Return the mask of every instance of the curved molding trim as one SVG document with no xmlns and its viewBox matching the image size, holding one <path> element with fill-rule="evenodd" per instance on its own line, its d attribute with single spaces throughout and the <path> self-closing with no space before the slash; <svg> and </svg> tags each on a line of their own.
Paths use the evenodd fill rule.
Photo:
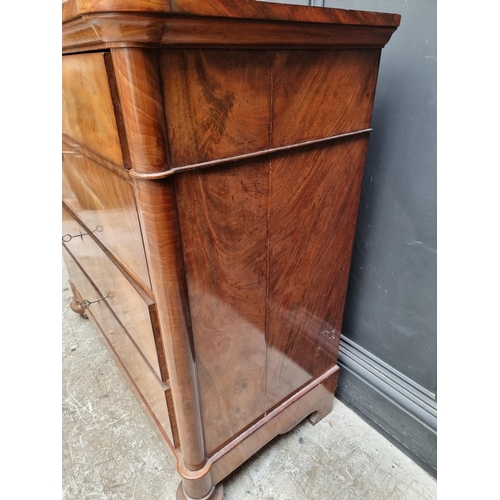
<svg viewBox="0 0 500 500">
<path fill-rule="evenodd" d="M 216 166 L 256 157 L 268 155 L 280 152 L 328 142 L 339 139 L 365 134 L 370 132 L 374 129 L 369 128 L 356 131 L 337 135 L 319 139 L 273 148 L 267 149 L 245 154 L 204 162 L 177 167 L 172 168 L 164 171 L 151 173 L 143 173 L 130 170 L 130 176 L 136 178 L 146 180 L 156 180 L 165 178 L 178 173 Z"/>
<path fill-rule="evenodd" d="M 335 365 L 322 375 L 308 383 L 306 386 L 301 389 L 266 415 L 256 423 L 229 443 L 219 451 L 209 458 L 210 462 L 215 462 L 230 451 L 240 443 L 249 437 L 275 417 L 315 388 L 324 382 L 330 377 L 340 370 L 339 366 Z"/>
</svg>

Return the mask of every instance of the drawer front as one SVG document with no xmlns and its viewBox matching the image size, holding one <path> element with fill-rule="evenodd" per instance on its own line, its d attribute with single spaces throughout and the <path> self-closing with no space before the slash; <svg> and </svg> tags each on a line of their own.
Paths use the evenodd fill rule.
<svg viewBox="0 0 500 500">
<path fill-rule="evenodd" d="M 62 132 L 117 165 L 123 166 L 123 159 L 118 129 L 113 104 L 105 58 L 110 56 L 104 53 L 88 53 L 63 56 L 62 69 L 63 82 L 62 95 L 62 109 L 63 113 Z"/>
<path fill-rule="evenodd" d="M 65 244 L 104 297 L 111 291 L 115 296 L 108 301 L 109 305 L 120 321 L 131 336 L 155 372 L 164 381 L 168 380 L 165 366 L 160 367 L 155 342 L 155 334 L 159 336 L 159 328 L 153 321 L 156 315 L 154 310 L 155 306 L 149 298 L 150 303 L 146 302 L 123 274 L 93 240 L 70 214 L 63 207 L 63 235 L 71 235 L 75 237 Z M 91 300 L 88 296 L 82 298 Z M 82 236 L 74 236 L 82 233 Z"/>
<path fill-rule="evenodd" d="M 91 305 L 87 312 L 100 327 L 126 370 L 131 380 L 133 381 L 168 436 L 173 441 L 167 403 L 168 390 L 165 391 L 124 330 L 119 324 L 105 303 L 102 301 Z M 68 252 L 63 247 L 63 255 L 70 278 L 81 297 L 88 297 L 90 301 L 99 298 L 94 288 Z"/>
<path fill-rule="evenodd" d="M 128 271 L 150 289 L 151 287 L 142 236 L 132 185 L 127 181 L 83 155 L 70 150 L 68 146 L 63 147 L 72 154 L 63 154 L 62 170 L 63 176 L 63 201 L 81 220 L 91 230 L 99 229 L 94 234 L 114 255 Z"/>
</svg>

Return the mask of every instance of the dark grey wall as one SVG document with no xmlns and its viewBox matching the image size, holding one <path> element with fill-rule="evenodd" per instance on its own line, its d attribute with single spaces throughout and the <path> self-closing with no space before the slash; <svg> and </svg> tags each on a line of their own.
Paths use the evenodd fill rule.
<svg viewBox="0 0 500 500">
<path fill-rule="evenodd" d="M 401 13 L 401 25 L 382 52 L 382 56 L 369 146 L 343 328 L 343 339 L 340 360 L 345 370 L 339 381 L 339 396 L 403 448 L 431 473 L 435 473 L 436 455 L 436 155 L 436 0 L 326 0 L 326 6 L 331 7 Z"/>
<path fill-rule="evenodd" d="M 327 0 L 325 5 L 369 10 L 392 11 L 403 14 L 401 26 L 383 51 L 373 117 L 373 126 L 368 153 L 344 326 L 344 334 L 430 391 L 436 392 L 436 66 L 436 2 L 432 0 L 411 0 L 404 2 L 393 0 Z"/>
</svg>

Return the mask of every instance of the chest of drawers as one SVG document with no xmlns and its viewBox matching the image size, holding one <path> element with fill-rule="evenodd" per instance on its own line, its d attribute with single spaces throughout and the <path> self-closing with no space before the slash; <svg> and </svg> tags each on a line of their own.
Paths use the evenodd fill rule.
<svg viewBox="0 0 500 500">
<path fill-rule="evenodd" d="M 189 0 L 70 0 L 63 3 L 63 248 L 74 297 L 72 310 L 88 316 L 102 334 L 180 473 L 179 499 L 222 499 L 222 480 L 275 436 L 288 431 L 307 416 L 314 424 L 331 410 L 338 375 L 337 352 L 381 49 L 400 23 L 398 15 L 258 3 L 252 0 L 204 2 Z"/>
</svg>

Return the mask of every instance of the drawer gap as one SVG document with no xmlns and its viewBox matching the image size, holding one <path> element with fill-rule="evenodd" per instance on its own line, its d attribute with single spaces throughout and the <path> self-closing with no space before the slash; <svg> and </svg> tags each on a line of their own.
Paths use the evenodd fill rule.
<svg viewBox="0 0 500 500">
<path fill-rule="evenodd" d="M 79 269 L 94 289 L 101 299 L 105 299 L 101 301 L 103 302 L 108 309 L 134 346 L 146 364 L 153 374 L 160 385 L 165 391 L 170 389 L 170 383 L 168 379 L 165 382 L 160 379 L 151 365 L 140 349 L 135 341 L 129 333 L 123 324 L 117 316 L 109 305 L 100 291 L 86 272 L 81 266 L 78 261 L 71 252 L 63 242 L 63 246 L 68 254 L 75 262 Z"/>
<path fill-rule="evenodd" d="M 62 135 L 62 141 L 68 148 L 89 158 L 96 163 L 105 168 L 114 174 L 117 175 L 128 182 L 131 182 L 131 177 L 128 170 L 121 167 L 103 157 L 98 153 L 64 133 Z"/>
<path fill-rule="evenodd" d="M 133 278 L 127 271 L 109 251 L 97 237 L 93 233 L 91 229 L 83 222 L 78 217 L 72 209 L 63 202 L 63 207 L 72 217 L 87 233 L 98 246 L 120 271 L 148 306 L 154 305 L 154 299 L 152 291 L 147 289 L 147 288 Z"/>
</svg>

